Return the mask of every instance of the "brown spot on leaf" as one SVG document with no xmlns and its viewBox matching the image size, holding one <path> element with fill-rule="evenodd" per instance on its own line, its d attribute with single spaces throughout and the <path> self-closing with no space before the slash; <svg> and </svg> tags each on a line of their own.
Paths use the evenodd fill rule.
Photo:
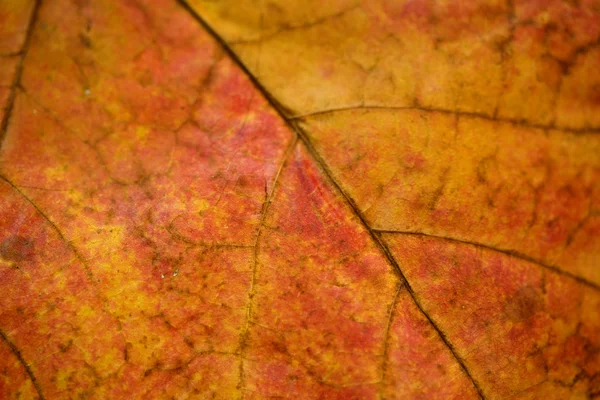
<svg viewBox="0 0 600 400">
<path fill-rule="evenodd" d="M 287 354 L 288 353 L 287 348 L 283 342 L 279 341 L 272 341 L 272 345 L 274 350 L 279 353 L 283 354 Z"/>
<path fill-rule="evenodd" d="M 79 36 L 80 41 L 82 45 L 86 48 L 90 49 L 92 48 L 92 44 L 91 40 L 89 36 L 83 33 L 80 33 Z"/>
<path fill-rule="evenodd" d="M 34 247 L 32 242 L 28 239 L 21 236 L 16 235 L 10 237 L 3 241 L 0 247 L 0 253 L 1 257 L 7 260 L 12 261 L 23 261 L 29 259 L 33 254 Z"/>
<path fill-rule="evenodd" d="M 504 309 L 507 316 L 514 322 L 523 322 L 531 320 L 535 313 L 542 308 L 542 303 L 543 301 L 539 292 L 534 288 L 530 286 L 526 286 L 517 291 L 506 303 Z"/>
</svg>

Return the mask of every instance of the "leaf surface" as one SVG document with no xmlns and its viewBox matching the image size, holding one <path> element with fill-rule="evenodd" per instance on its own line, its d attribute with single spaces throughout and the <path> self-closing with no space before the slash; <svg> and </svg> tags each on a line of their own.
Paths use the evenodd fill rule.
<svg viewBox="0 0 600 400">
<path fill-rule="evenodd" d="M 600 154 L 598 106 L 600 16 L 595 2 L 478 1 L 467 4 L 421 1 L 359 2 L 235 1 L 77 1 L 60 0 L 49 2 L 6 2 L 0 7 L 0 94 L 3 106 L 0 157 L 0 288 L 5 295 L 0 311 L 0 397 L 5 398 L 457 398 L 592 398 L 600 394 Z"/>
</svg>

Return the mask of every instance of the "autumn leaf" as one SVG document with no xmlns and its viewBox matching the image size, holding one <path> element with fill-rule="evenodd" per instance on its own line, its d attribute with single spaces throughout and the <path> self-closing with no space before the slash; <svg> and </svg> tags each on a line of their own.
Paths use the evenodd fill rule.
<svg viewBox="0 0 600 400">
<path fill-rule="evenodd" d="M 595 1 L 541 1 L 320 1 L 98 0 L 6 0 L 0 3 L 0 294 L 0 398 L 45 399 L 281 398 L 384 399 L 402 398 L 577 399 L 600 397 L 600 5 Z"/>
</svg>

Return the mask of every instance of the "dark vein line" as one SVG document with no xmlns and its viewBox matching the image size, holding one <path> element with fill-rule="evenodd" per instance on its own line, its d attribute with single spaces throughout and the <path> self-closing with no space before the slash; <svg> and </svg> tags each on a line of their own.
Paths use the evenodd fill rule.
<svg viewBox="0 0 600 400">
<path fill-rule="evenodd" d="M 436 331 L 444 343 L 458 363 L 465 374 L 471 381 L 480 398 L 485 399 L 483 392 L 476 380 L 473 377 L 462 359 L 457 353 L 454 347 L 443 332 L 437 325 L 426 311 L 418 299 L 408 280 L 402 271 L 399 265 L 386 244 L 378 233 L 371 228 L 355 202 L 341 187 L 334 179 L 332 173 L 323 159 L 313 146 L 304 131 L 300 128 L 296 127 L 299 137 L 307 148 L 313 158 L 336 189 L 344 198 L 369 234 L 377 245 L 378 245 L 396 273 L 404 283 L 409 294 L 417 307 Z"/>
<path fill-rule="evenodd" d="M 5 342 L 12 352 L 17 358 L 22 365 L 33 384 L 39 396 L 40 400 L 45 400 L 40 384 L 29 365 L 23 357 L 21 352 L 11 340 L 7 336 L 1 329 L 0 332 L 0 338 Z"/>
<path fill-rule="evenodd" d="M 0 53 L 0 58 L 10 58 L 14 57 L 19 56 L 22 54 L 22 49 L 16 51 L 4 53 Z M 6 87 L 8 86 L 3 86 Z"/>
<path fill-rule="evenodd" d="M 233 60 L 237 67 L 241 69 L 251 82 L 266 99 L 269 104 L 295 133 L 295 130 L 286 116 L 289 112 L 275 97 L 270 94 L 258 80 L 254 74 L 252 74 L 248 68 L 223 38 L 188 4 L 188 0 L 176 0 L 194 19 L 210 35 L 225 52 L 229 58 Z M 284 112 L 281 110 L 287 110 Z"/>
<path fill-rule="evenodd" d="M 296 133 L 299 139 L 327 178 L 337 191 L 342 195 L 373 240 L 380 248 L 395 272 L 404 283 L 413 301 L 432 326 L 437 332 L 444 343 L 449 349 L 463 371 L 472 383 L 480 398 L 484 399 L 483 393 L 479 385 L 472 376 L 466 366 L 444 334 L 425 311 L 415 295 L 413 290 L 387 246 L 376 232 L 372 230 L 353 199 L 346 194 L 337 181 L 333 179 L 333 175 L 322 158 L 315 149 L 305 133 L 300 127 L 287 117 L 285 107 L 278 102 L 250 71 L 228 44 L 185 0 L 177 0 L 181 5 L 222 47 L 228 55 L 247 76 L 254 85 L 262 94 L 270 105 L 279 115 L 291 130 Z"/>
<path fill-rule="evenodd" d="M 3 175 L 0 175 L 0 180 L 4 181 L 12 187 L 22 198 L 26 200 L 53 229 L 59 236 L 62 241 L 71 249 L 76 257 L 82 264 L 85 270 L 88 277 L 94 286 L 97 286 L 97 281 L 94 276 L 89 266 L 83 257 L 78 251 L 71 241 L 69 241 L 55 223 L 40 209 L 38 205 L 23 192 L 21 191 L 19 187 Z"/>
<path fill-rule="evenodd" d="M 492 122 L 499 122 L 511 124 L 515 126 L 534 129 L 547 130 L 554 130 L 576 134 L 596 134 L 600 133 L 600 127 L 580 128 L 572 128 L 557 126 L 553 124 L 539 124 L 523 120 L 490 116 L 484 113 L 476 112 L 458 111 L 440 108 L 421 106 L 392 106 L 370 105 L 358 105 L 335 108 L 296 115 L 288 117 L 289 120 L 304 120 L 313 117 L 336 113 L 356 111 L 358 110 L 409 111 L 438 112 L 438 113 L 461 117 L 468 117 L 486 120 Z"/>
<path fill-rule="evenodd" d="M 239 389 L 243 391 L 244 381 L 244 362 L 245 354 L 248 342 L 248 332 L 252 317 L 253 305 L 253 299 L 256 293 L 255 289 L 258 261 L 258 245 L 266 217 L 274 196 L 279 179 L 279 177 L 297 142 L 297 136 L 294 136 L 290 142 L 284 154 L 273 181 L 271 192 L 266 199 L 261 213 L 261 217 L 253 246 L 253 256 L 252 273 L 248 297 L 248 302 L 246 312 L 246 317 L 245 324 L 240 334 L 239 345 L 239 356 L 240 360 L 239 371 Z"/>
<path fill-rule="evenodd" d="M 564 270 L 557 266 L 546 263 L 540 260 L 514 250 L 498 248 L 481 243 L 450 237 L 442 236 L 420 232 L 410 231 L 384 230 L 375 228 L 373 230 L 378 233 L 383 234 L 411 235 L 442 240 L 474 246 L 479 248 L 504 254 L 508 256 L 532 263 L 558 274 L 574 280 L 595 290 L 600 290 L 600 286 L 598 284 Z"/>
<path fill-rule="evenodd" d="M 1 147 L 7 132 L 16 97 L 16 88 L 20 83 L 23 69 L 24 61 L 30 46 L 32 34 L 37 21 L 39 9 L 41 4 L 41 0 L 36 0 L 30 19 L 27 30 L 22 49 L 20 52 L 20 57 L 17 63 L 15 74 L 10 88 L 9 97 L 5 108 L 5 112 L 1 122 L 0 123 L 0 149 Z"/>
<path fill-rule="evenodd" d="M 403 284 L 400 284 L 394 296 L 389 308 L 387 325 L 385 329 L 383 356 L 379 386 L 379 391 L 378 396 L 380 399 L 384 398 L 382 394 L 387 371 L 388 363 L 387 359 L 389 354 L 389 349 L 390 329 L 395 315 L 394 311 L 396 307 L 399 296 L 404 286 Z"/>
<path fill-rule="evenodd" d="M 231 41 L 229 44 L 234 46 L 239 45 L 252 44 L 267 41 L 283 33 L 301 30 L 306 30 L 333 20 L 341 18 L 355 10 L 362 7 L 361 3 L 357 3 L 339 11 L 333 14 L 323 16 L 311 21 L 306 22 L 298 25 L 290 25 L 286 24 L 274 31 L 263 36 L 261 36 L 251 39 L 246 39 Z"/>
<path fill-rule="evenodd" d="M 91 285 L 95 291 L 97 297 L 101 300 L 102 306 L 102 311 L 114 319 L 117 323 L 119 327 L 119 331 L 121 330 L 122 324 L 118 316 L 116 315 L 107 308 L 109 302 L 107 298 L 103 296 L 99 286 L 99 281 L 94 275 L 87 261 L 72 242 L 68 240 L 57 225 L 40 209 L 38 205 L 23 192 L 11 181 L 4 176 L 0 174 L 0 181 L 5 181 L 17 193 L 30 204 L 58 235 L 59 237 L 73 253 L 75 257 L 81 264 Z"/>
</svg>

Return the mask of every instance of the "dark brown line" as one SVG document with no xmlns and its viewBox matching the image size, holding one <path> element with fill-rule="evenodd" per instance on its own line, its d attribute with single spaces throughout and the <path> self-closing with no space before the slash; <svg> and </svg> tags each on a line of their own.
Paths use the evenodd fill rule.
<svg viewBox="0 0 600 400">
<path fill-rule="evenodd" d="M 26 372 L 33 384 L 37 392 L 40 399 L 45 400 L 41 387 L 31 368 L 28 364 L 23 357 L 21 352 L 11 340 L 7 336 L 1 329 L 0 332 L 0 338 L 8 345 L 12 352 L 18 359 L 24 368 Z"/>
<path fill-rule="evenodd" d="M 418 300 L 416 295 L 409 282 L 389 249 L 378 233 L 373 230 L 368 224 L 365 218 L 360 211 L 354 200 L 345 193 L 337 182 L 333 178 L 333 174 L 329 170 L 325 162 L 314 148 L 307 136 L 301 129 L 297 127 L 299 137 L 313 158 L 333 185 L 345 199 L 359 219 L 364 227 L 382 251 L 396 273 L 405 284 L 407 290 L 416 306 L 432 326 L 458 363 L 465 374 L 470 380 L 481 399 L 485 399 L 482 389 L 473 377 L 463 361 L 458 355 L 455 349 L 441 329 L 437 325 L 426 311 Z"/>
<path fill-rule="evenodd" d="M 515 258 L 535 264 L 541 267 L 574 280 L 581 284 L 585 285 L 596 290 L 600 290 L 600 286 L 598 284 L 564 270 L 557 266 L 548 264 L 544 262 L 514 250 L 504 249 L 498 248 L 477 242 L 459 239 L 451 237 L 441 236 L 421 232 L 407 231 L 385 230 L 374 228 L 374 231 L 380 234 L 386 234 L 409 235 L 426 237 L 474 246 L 479 248 L 504 254 L 509 256 Z"/>
<path fill-rule="evenodd" d="M 62 232 L 54 222 L 40 209 L 36 203 L 32 200 L 24 193 L 14 183 L 4 176 L 0 175 L 0 180 L 5 181 L 16 192 L 32 206 L 37 212 L 52 228 L 59 236 L 60 238 L 65 244 L 73 252 L 77 259 L 81 262 L 88 277 L 92 284 L 97 288 L 97 281 L 93 275 L 89 266 L 83 257 L 78 251 L 74 245 L 66 238 Z"/>
<path fill-rule="evenodd" d="M 253 39 L 232 41 L 230 45 L 241 45 L 258 43 L 266 41 L 284 33 L 302 30 L 306 30 L 322 24 L 329 21 L 343 17 L 347 14 L 361 7 L 360 2 L 333 14 L 323 16 L 312 21 L 298 25 L 287 25 L 275 31 L 262 36 L 257 37 Z"/>
<path fill-rule="evenodd" d="M 243 391 L 244 381 L 244 362 L 245 352 L 247 345 L 247 337 L 251 321 L 253 305 L 253 300 L 257 290 L 255 289 L 258 260 L 258 245 L 269 208 L 274 199 L 276 189 L 279 182 L 279 178 L 298 142 L 298 138 L 295 134 L 290 141 L 283 156 L 281 163 L 273 180 L 273 186 L 270 193 L 266 199 L 264 204 L 260 221 L 253 247 L 252 275 L 248 295 L 247 310 L 246 308 L 247 315 L 245 321 L 245 326 L 242 327 L 242 331 L 240 335 L 239 346 L 239 355 L 240 359 L 239 374 L 239 389 Z"/>
<path fill-rule="evenodd" d="M 266 89 L 249 70 L 242 61 L 235 53 L 218 33 L 184 0 L 178 0 L 182 7 L 190 13 L 193 17 L 222 47 L 228 55 L 236 64 L 249 78 L 254 85 L 263 95 L 273 108 L 286 123 L 291 130 L 296 133 L 301 141 L 330 182 L 340 193 L 351 207 L 365 229 L 379 246 L 398 276 L 400 277 L 405 284 L 408 291 L 416 305 L 439 335 L 442 340 L 449 349 L 461 367 L 463 371 L 470 380 L 481 398 L 484 399 L 483 392 L 466 367 L 463 361 L 457 355 L 453 347 L 442 332 L 423 309 L 421 305 L 416 298 L 414 292 L 388 248 L 378 235 L 372 230 L 352 198 L 347 195 L 333 178 L 333 174 L 328 169 L 325 162 L 316 151 L 307 136 L 302 129 L 291 122 L 286 116 L 286 110 Z"/>
<path fill-rule="evenodd" d="M 382 390 L 384 386 L 385 380 L 387 374 L 387 370 L 389 351 L 390 330 L 393 322 L 395 313 L 394 312 L 401 292 L 404 287 L 404 284 L 399 284 L 389 308 L 388 315 L 388 319 L 385 332 L 384 342 L 383 357 L 381 369 L 381 375 L 379 385 L 379 398 L 382 399 Z"/>
<path fill-rule="evenodd" d="M 539 124 L 517 119 L 503 118 L 494 117 L 483 113 L 462 111 L 455 111 L 446 109 L 420 106 L 398 106 L 359 105 L 355 106 L 351 106 L 335 108 L 298 115 L 289 117 L 290 120 L 303 120 L 312 117 L 340 112 L 348 112 L 358 110 L 379 110 L 416 111 L 433 112 L 462 117 L 468 117 L 481 119 L 492 122 L 506 123 L 521 127 L 544 130 L 555 130 L 568 133 L 579 134 L 596 134 L 600 133 L 600 127 L 586 128 L 579 129 L 575 128 L 562 127 L 550 124 Z"/>
<path fill-rule="evenodd" d="M 373 232 L 374 236 L 377 237 L 377 241 L 390 261 L 390 262 L 397 270 L 404 280 L 407 290 L 418 309 L 425 317 L 437 333 L 447 348 L 448 348 L 452 355 L 458 363 L 463 372 L 470 380 L 476 391 L 481 399 L 486 399 L 481 388 L 478 383 L 471 374 L 463 360 L 457 353 L 454 347 L 441 329 L 437 325 L 432 318 L 424 309 L 422 305 L 418 300 L 416 295 L 410 284 L 401 270 L 399 265 L 391 253 L 391 252 L 380 236 Z"/>
<path fill-rule="evenodd" d="M 252 83 L 266 99 L 271 107 L 273 108 L 292 130 L 294 132 L 296 131 L 290 123 L 286 115 L 291 113 L 272 95 L 266 89 L 250 71 L 229 45 L 188 3 L 188 0 L 177 0 L 178 3 L 201 25 L 203 29 L 207 31 L 212 38 L 221 46 L 226 53 L 244 73 L 249 78 Z"/>
<path fill-rule="evenodd" d="M 5 109 L 5 113 L 0 124 L 0 148 L 1 148 L 8 129 L 8 127 L 14 106 L 16 95 L 16 90 L 20 83 L 22 74 L 24 61 L 29 49 L 33 30 L 37 21 L 39 10 L 42 0 L 36 0 L 30 19 L 23 45 L 17 65 L 14 78 L 10 88 L 9 97 Z"/>
</svg>

